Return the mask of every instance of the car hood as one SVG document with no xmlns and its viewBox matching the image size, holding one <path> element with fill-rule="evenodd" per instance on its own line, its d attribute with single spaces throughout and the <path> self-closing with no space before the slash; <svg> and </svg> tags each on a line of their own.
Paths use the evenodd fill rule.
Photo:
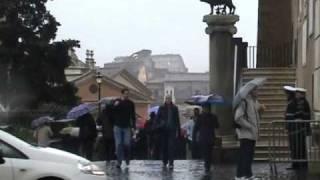
<svg viewBox="0 0 320 180">
<path fill-rule="evenodd" d="M 29 152 L 28 155 L 30 159 L 46 161 L 54 162 L 58 163 L 71 164 L 76 164 L 80 161 L 82 162 L 89 163 L 90 161 L 77 155 L 64 151 L 58 149 L 46 147 L 32 147 Z"/>
</svg>

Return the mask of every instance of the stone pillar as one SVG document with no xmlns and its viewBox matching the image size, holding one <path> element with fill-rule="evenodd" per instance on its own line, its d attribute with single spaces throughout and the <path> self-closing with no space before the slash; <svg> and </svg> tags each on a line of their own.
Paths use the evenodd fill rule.
<svg viewBox="0 0 320 180">
<path fill-rule="evenodd" d="M 207 15 L 203 17 L 203 22 L 207 23 L 208 27 L 206 28 L 206 32 L 210 37 L 209 60 L 210 58 L 210 91 L 218 94 L 223 96 L 227 101 L 231 102 L 233 97 L 234 55 L 234 46 L 232 40 L 233 35 L 238 31 L 234 25 L 239 20 L 239 16 L 235 15 Z M 219 119 L 220 127 L 218 131 L 218 134 L 223 137 L 223 138 L 234 134 L 233 124 L 232 105 L 231 104 L 227 105 L 218 105 L 213 107 L 213 112 L 216 113 Z"/>
</svg>

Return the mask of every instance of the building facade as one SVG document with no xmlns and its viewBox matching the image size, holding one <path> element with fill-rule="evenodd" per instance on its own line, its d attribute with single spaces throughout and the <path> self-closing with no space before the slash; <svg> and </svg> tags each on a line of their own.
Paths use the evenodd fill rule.
<svg viewBox="0 0 320 180">
<path fill-rule="evenodd" d="M 290 58 L 291 64 L 296 68 L 296 86 L 305 88 L 308 90 L 307 94 L 307 98 L 312 106 L 312 108 L 315 113 L 315 118 L 320 119 L 319 112 L 320 114 L 320 0 L 259 0 L 258 39 L 258 67 L 268 67 L 273 59 L 279 60 L 275 58 L 259 58 L 259 49 L 266 47 L 274 47 L 277 49 L 281 49 L 278 47 L 285 43 L 289 43 L 291 56 Z"/>
<path fill-rule="evenodd" d="M 172 95 L 173 101 L 177 104 L 182 104 L 189 98 L 193 95 L 197 95 L 202 94 L 202 95 L 209 94 L 209 73 L 169 73 L 163 78 L 153 79 L 145 85 L 152 91 L 154 102 L 152 105 L 158 105 L 164 102 L 164 97 L 167 95 Z"/>
<path fill-rule="evenodd" d="M 320 0 L 292 0 L 292 12 L 293 32 L 293 36 L 295 44 L 293 48 L 296 49 L 297 75 L 297 86 L 306 88 L 308 90 L 307 97 L 315 112 L 315 118 L 319 118 L 320 108 Z"/>
</svg>

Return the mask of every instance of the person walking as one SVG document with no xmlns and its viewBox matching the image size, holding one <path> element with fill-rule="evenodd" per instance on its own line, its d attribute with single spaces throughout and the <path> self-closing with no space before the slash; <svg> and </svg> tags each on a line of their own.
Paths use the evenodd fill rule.
<svg viewBox="0 0 320 180">
<path fill-rule="evenodd" d="M 237 168 L 236 180 L 244 180 L 248 179 L 252 180 L 257 179 L 253 176 L 252 169 L 252 162 L 253 164 L 255 146 L 259 133 L 259 128 L 260 114 L 258 114 L 266 108 L 257 101 L 258 93 L 257 85 L 253 84 L 249 86 L 247 86 L 247 94 L 235 108 L 235 115 L 234 119 L 235 123 L 240 126 L 236 130 L 240 143 L 239 157 L 238 161 Z"/>
<path fill-rule="evenodd" d="M 198 108 L 194 108 L 193 110 L 193 114 L 190 120 L 183 124 L 181 128 L 185 130 L 186 131 L 187 141 L 188 147 L 190 151 L 191 149 L 191 155 L 192 159 L 199 159 L 200 157 L 199 147 L 198 140 L 199 142 L 199 138 L 198 134 L 194 134 L 194 127 L 199 117 L 200 113 L 200 109 Z"/>
<path fill-rule="evenodd" d="M 157 121 L 158 125 L 161 129 L 161 152 L 163 164 L 164 169 L 168 164 L 169 162 L 169 168 L 173 170 L 174 164 L 174 157 L 175 153 L 176 141 L 180 135 L 180 126 L 179 111 L 177 106 L 173 104 L 171 96 L 166 96 L 165 99 L 165 103 L 161 106 L 159 108 L 157 116 Z"/>
<path fill-rule="evenodd" d="M 214 145 L 215 135 L 215 129 L 219 128 L 219 124 L 218 119 L 216 115 L 210 112 L 210 105 L 208 104 L 203 106 L 203 110 L 201 114 L 199 116 L 197 121 L 195 121 L 195 124 L 194 128 L 193 133 L 194 136 L 199 135 L 199 139 L 198 144 L 201 148 L 201 154 L 204 161 L 205 171 L 209 172 L 211 167 L 212 161 L 212 150 Z M 193 141 L 195 138 L 197 137 L 193 137 Z"/>
<path fill-rule="evenodd" d="M 80 149 L 80 153 L 81 155 L 89 160 L 92 160 L 93 158 L 93 153 L 95 141 L 97 134 L 96 124 L 94 119 L 90 113 L 87 113 L 81 116 L 76 119 L 76 124 L 79 128 L 79 133 Z"/>
<path fill-rule="evenodd" d="M 155 132 L 153 128 L 155 122 L 156 114 L 155 112 L 151 112 L 149 116 L 149 118 L 147 122 L 146 121 L 145 126 L 144 128 L 146 133 L 147 145 L 147 151 L 148 159 L 152 159 L 154 158 L 154 154 L 155 148 L 158 148 L 155 145 L 155 137 L 154 139 Z"/>
<path fill-rule="evenodd" d="M 122 161 L 125 160 L 126 165 L 129 166 L 130 162 L 131 148 L 130 150 L 131 136 L 134 131 L 135 133 L 136 123 L 136 119 L 135 106 L 133 102 L 129 98 L 129 90 L 125 88 L 125 89 L 120 90 L 122 95 L 120 99 L 116 99 L 113 105 L 113 111 L 114 109 L 113 115 L 114 129 L 113 127 L 115 142 L 117 159 L 117 163 L 116 167 L 121 168 Z"/>
<path fill-rule="evenodd" d="M 103 142 L 103 143 L 105 147 L 105 156 L 106 164 L 108 165 L 111 159 L 112 160 L 114 157 L 114 153 L 115 149 L 114 144 L 115 144 L 114 140 L 113 127 L 113 121 L 112 123 L 113 115 L 113 107 L 112 103 L 114 102 L 109 103 L 111 104 L 106 104 L 105 107 L 101 113 L 97 120 L 97 124 L 102 126 Z"/>
</svg>

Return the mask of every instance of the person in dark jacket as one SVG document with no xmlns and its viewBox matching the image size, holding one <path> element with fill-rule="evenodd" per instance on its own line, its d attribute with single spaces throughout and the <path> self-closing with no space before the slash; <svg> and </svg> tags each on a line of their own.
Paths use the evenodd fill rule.
<svg viewBox="0 0 320 180">
<path fill-rule="evenodd" d="M 200 115 L 195 123 L 195 125 L 193 131 L 193 139 L 195 139 L 196 134 L 199 134 L 199 140 L 198 142 L 201 148 L 201 154 L 204 161 L 205 171 L 209 173 L 212 162 L 212 150 L 214 145 L 215 133 L 215 129 L 219 128 L 219 124 L 218 119 L 216 115 L 210 112 L 210 105 L 206 105 L 203 107 L 203 111 Z"/>
<path fill-rule="evenodd" d="M 88 113 L 81 116 L 76 120 L 76 124 L 79 128 L 79 135 L 80 147 L 80 151 L 81 155 L 90 160 L 92 160 L 93 154 L 94 145 L 97 134 L 96 124 L 94 119 L 90 113 Z"/>
<path fill-rule="evenodd" d="M 294 159 L 296 155 L 293 153 L 297 150 L 295 150 L 296 144 L 294 132 L 295 127 L 294 123 L 296 111 L 296 103 L 295 94 L 296 90 L 294 87 L 288 86 L 284 86 L 284 90 L 287 96 L 287 105 L 285 113 L 285 119 L 287 123 L 286 124 L 286 129 L 288 130 L 289 146 L 291 152 L 290 154 L 292 159 Z M 298 166 L 299 165 L 295 162 L 294 161 L 290 167 L 286 169 L 296 169 Z"/>
<path fill-rule="evenodd" d="M 296 88 L 295 99 L 296 103 L 294 120 L 295 120 L 299 121 L 295 123 L 291 123 L 291 126 L 290 126 L 288 131 L 290 132 L 289 136 L 290 140 L 290 148 L 293 160 L 298 160 L 301 162 L 294 163 L 292 168 L 297 169 L 303 168 L 307 168 L 307 163 L 306 142 L 306 137 L 311 135 L 310 121 L 311 118 L 310 107 L 308 102 L 305 97 L 306 90 L 302 88 Z M 302 122 L 306 120 L 306 123 Z"/>
<path fill-rule="evenodd" d="M 103 142 L 103 143 L 105 147 L 105 158 L 107 165 L 110 161 L 110 160 L 114 159 L 114 153 L 115 149 L 114 144 L 113 125 L 112 119 L 113 111 L 113 106 L 111 101 L 111 104 L 107 104 L 99 116 L 97 120 L 97 124 L 102 126 Z"/>
<path fill-rule="evenodd" d="M 153 128 L 155 122 L 156 114 L 155 112 L 151 112 L 149 116 L 149 119 L 146 123 L 144 128 L 146 132 L 147 141 L 147 145 L 148 159 L 153 159 L 155 150 L 157 147 L 155 145 L 155 132 Z"/>
<path fill-rule="evenodd" d="M 125 160 L 127 166 L 128 166 L 130 162 L 131 146 L 130 148 L 131 138 L 131 133 L 135 131 L 136 125 L 136 121 L 135 106 L 133 102 L 129 99 L 129 91 L 128 89 L 124 89 L 120 92 L 122 93 L 122 97 L 120 99 L 116 99 L 113 105 L 113 114 L 112 118 L 114 123 L 114 129 L 113 127 L 116 149 L 116 153 L 118 162 L 117 164 L 117 168 L 121 167 L 122 160 Z"/>
<path fill-rule="evenodd" d="M 169 164 L 169 168 L 172 169 L 174 165 L 174 159 L 176 143 L 176 139 L 180 136 L 180 126 L 179 111 L 177 106 L 173 104 L 171 96 L 166 96 L 165 101 L 165 103 L 161 106 L 160 106 L 158 111 L 157 118 L 158 128 L 160 128 L 161 134 L 161 152 L 163 164 L 163 167 L 165 167 Z"/>
</svg>

